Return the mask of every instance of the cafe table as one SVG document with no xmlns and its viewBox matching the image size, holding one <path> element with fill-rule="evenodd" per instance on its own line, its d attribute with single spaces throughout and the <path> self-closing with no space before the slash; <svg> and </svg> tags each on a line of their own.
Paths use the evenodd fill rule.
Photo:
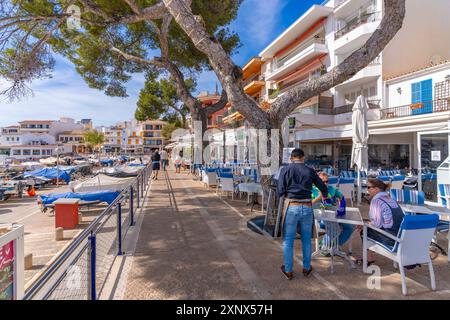
<svg viewBox="0 0 450 320">
<path fill-rule="evenodd" d="M 352 268 L 356 268 L 355 264 L 348 254 L 339 249 L 338 238 L 341 232 L 339 225 L 340 223 L 356 225 L 362 225 L 364 224 L 359 208 L 347 207 L 345 216 L 336 217 L 336 210 L 314 209 L 314 217 L 317 222 L 323 221 L 325 226 L 325 231 L 329 238 L 329 242 L 325 244 L 327 249 L 331 256 L 331 273 L 334 273 L 334 256 L 338 256 L 348 261 Z M 313 254 L 313 257 L 320 255 L 320 248 L 316 248 L 316 250 Z M 350 237 L 349 241 L 351 241 Z"/>
</svg>

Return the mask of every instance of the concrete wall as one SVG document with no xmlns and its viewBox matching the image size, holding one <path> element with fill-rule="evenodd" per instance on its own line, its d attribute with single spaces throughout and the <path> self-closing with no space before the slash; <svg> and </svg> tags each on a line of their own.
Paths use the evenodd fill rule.
<svg viewBox="0 0 450 320">
<path fill-rule="evenodd" d="M 71 121 L 68 121 L 73 119 L 68 118 L 64 119 L 64 117 L 62 120 L 53 122 L 50 126 L 50 129 L 49 134 L 53 135 L 55 137 L 59 135 L 61 133 L 67 131 L 80 131 L 84 130 L 84 126 Z"/>
<path fill-rule="evenodd" d="M 449 15 L 450 11 L 450 1 L 446 0 L 434 0 L 430 1 L 418 0 L 406 0 L 406 14 L 403 27 L 385 49 L 383 53 L 383 77 L 390 77 L 395 76 L 424 67 L 429 66 L 433 56 L 438 56 L 445 60 L 450 60 L 450 43 L 449 39 L 450 31 Z"/>
<path fill-rule="evenodd" d="M 49 134 L 39 134 L 25 133 L 23 134 L 15 135 L 11 136 L 7 135 L 0 136 L 0 145 L 25 145 L 30 143 L 33 141 L 41 141 L 47 144 L 55 144 L 56 140 L 57 139 L 53 136 Z M 15 137 L 14 141 L 7 141 L 7 137 L 12 138 L 10 137 Z M 16 137 L 19 137 L 19 141 L 17 141 Z"/>
</svg>

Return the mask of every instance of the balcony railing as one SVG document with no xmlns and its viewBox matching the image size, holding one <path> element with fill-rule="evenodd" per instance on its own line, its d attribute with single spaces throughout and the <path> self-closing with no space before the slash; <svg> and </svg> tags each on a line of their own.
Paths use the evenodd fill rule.
<svg viewBox="0 0 450 320">
<path fill-rule="evenodd" d="M 417 115 L 435 113 L 441 112 L 450 111 L 450 97 L 441 99 L 426 101 L 418 103 L 382 109 L 380 110 L 381 114 L 381 119 L 387 119 L 398 118 Z"/>
<path fill-rule="evenodd" d="M 258 74 L 254 74 L 243 82 L 243 87 L 245 87 L 253 81 L 264 81 L 264 77 L 262 75 Z"/>
<path fill-rule="evenodd" d="M 282 67 L 289 61 L 297 55 L 306 49 L 310 46 L 314 44 L 325 44 L 325 39 L 321 37 L 314 37 L 306 41 L 294 49 L 289 53 L 285 56 L 279 59 L 274 60 L 271 72 L 272 73 L 276 71 Z"/>
<path fill-rule="evenodd" d="M 354 103 L 350 104 L 339 106 L 333 109 L 333 114 L 336 115 L 348 113 L 351 113 L 354 105 Z M 371 109 L 377 109 L 381 106 L 380 105 L 381 100 L 369 100 L 367 102 L 370 110 Z"/>
<path fill-rule="evenodd" d="M 346 23 L 346 25 L 335 33 L 335 40 L 339 39 L 340 38 L 351 31 L 364 24 L 377 21 L 381 19 L 381 12 L 365 12 L 367 13 L 363 13 L 359 14 L 355 17 Z"/>
</svg>

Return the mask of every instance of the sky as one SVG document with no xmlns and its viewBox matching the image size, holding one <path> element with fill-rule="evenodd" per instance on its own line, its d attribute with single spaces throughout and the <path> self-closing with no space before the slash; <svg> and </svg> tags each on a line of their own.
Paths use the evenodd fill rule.
<svg viewBox="0 0 450 320">
<path fill-rule="evenodd" d="M 75 70 L 74 66 L 68 60 L 56 55 L 56 63 L 52 78 L 33 82 L 30 86 L 35 94 L 18 102 L 10 103 L 0 102 L 0 127 L 15 124 L 19 121 L 30 119 L 41 119 L 50 120 L 62 117 L 70 117 L 76 120 L 87 118 L 93 119 L 94 126 L 112 125 L 119 121 L 128 120 L 133 118 L 137 100 L 145 79 L 142 74 L 135 75 L 127 86 L 128 98 L 112 98 L 107 96 L 101 91 L 89 88 Z M 239 10 L 237 19 L 231 23 L 230 28 L 239 34 L 242 45 L 233 57 L 234 62 L 242 67 L 252 57 L 257 55 L 280 34 L 314 4 L 320 4 L 324 0 L 244 0 Z M 198 79 L 197 91 L 215 91 L 215 87 L 218 82 L 214 72 L 204 72 Z M 0 83 L 0 92 L 3 87 Z"/>
</svg>

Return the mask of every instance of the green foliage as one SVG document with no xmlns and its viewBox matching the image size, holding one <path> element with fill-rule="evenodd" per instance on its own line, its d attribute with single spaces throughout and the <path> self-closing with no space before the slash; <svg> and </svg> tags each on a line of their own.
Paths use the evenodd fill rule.
<svg viewBox="0 0 450 320">
<path fill-rule="evenodd" d="M 87 132 L 84 134 L 84 139 L 86 143 L 87 144 L 95 150 L 96 149 L 104 143 L 105 139 L 105 138 L 104 134 L 99 132 L 96 130 L 92 130 Z"/>
<path fill-rule="evenodd" d="M 169 78 L 158 78 L 158 72 L 149 72 L 146 77 L 146 81 L 144 87 L 140 93 L 135 114 L 135 118 L 140 121 L 143 121 L 153 119 L 160 119 L 174 123 L 178 121 L 180 123 L 180 127 L 184 126 L 185 119 L 189 111 L 187 107 L 183 105 L 178 96 L 174 81 Z M 192 79 L 186 79 L 186 86 L 191 92 L 195 90 L 195 81 Z"/>
<path fill-rule="evenodd" d="M 170 140 L 172 137 L 172 132 L 177 129 L 182 127 L 180 122 L 175 122 L 174 123 L 170 123 L 163 127 L 162 131 L 161 132 L 165 140 Z"/>
<path fill-rule="evenodd" d="M 147 59 L 160 55 L 160 44 L 156 31 L 150 22 L 144 22 L 121 24 L 107 22 L 104 17 L 85 10 L 81 1 L 74 2 L 82 8 L 82 20 L 96 22 L 92 24 L 82 21 L 82 28 L 78 30 L 69 29 L 66 23 L 58 24 L 58 20 L 40 22 L 36 26 L 34 21 L 19 24 L 22 40 L 28 33 L 32 35 L 25 40 L 34 43 L 54 28 L 56 29 L 47 41 L 51 50 L 69 59 L 75 66 L 77 71 L 91 88 L 101 90 L 110 96 L 127 97 L 126 83 L 131 79 L 132 74 L 146 72 L 150 70 L 148 66 L 126 60 L 118 54 L 110 51 L 113 46 L 129 54 Z M 223 46 L 229 53 L 233 53 L 240 46 L 239 37 L 227 28 L 231 21 L 236 18 L 238 10 L 242 0 L 192 0 L 192 11 L 202 16 L 207 29 Z M 200 72 L 211 68 L 205 55 L 195 48 L 192 42 L 173 19 L 169 28 L 169 58 L 174 63 L 186 74 Z M 70 2 L 66 0 L 56 0 L 52 1 L 44 0 L 6 0 L 17 6 L 16 11 L 12 14 L 20 16 L 49 16 L 63 14 L 66 7 Z M 109 18 L 114 20 L 124 16 L 134 14 L 124 0 L 90 0 L 90 2 L 107 14 Z M 158 2 L 157 0 L 137 0 L 138 5 L 142 8 L 148 7 Z M 0 77 L 3 69 L 10 70 L 12 65 L 3 66 L 3 61 L 0 65 Z M 6 10 L 0 10 L 0 19 L 11 13 Z M 15 48 L 10 42 L 5 48 Z M 161 21 L 155 21 L 156 25 L 161 25 Z M 40 66 L 48 66 L 41 62 Z M 158 74 L 165 73 L 161 69 Z"/>
</svg>

